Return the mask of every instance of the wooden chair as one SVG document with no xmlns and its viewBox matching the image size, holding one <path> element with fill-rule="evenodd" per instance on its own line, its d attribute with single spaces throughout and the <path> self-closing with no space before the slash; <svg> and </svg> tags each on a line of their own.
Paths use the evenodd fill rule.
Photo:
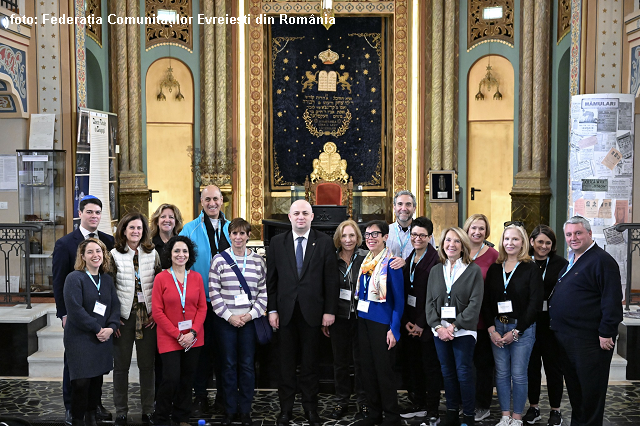
<svg viewBox="0 0 640 426">
<path fill-rule="evenodd" d="M 305 178 L 305 199 L 313 205 L 343 205 L 347 207 L 347 213 L 351 218 L 353 214 L 353 180 L 346 172 L 347 164 L 346 160 L 341 159 L 336 146 L 333 142 L 328 142 L 323 146 L 323 151 L 318 158 L 313 160 L 313 172 Z"/>
</svg>

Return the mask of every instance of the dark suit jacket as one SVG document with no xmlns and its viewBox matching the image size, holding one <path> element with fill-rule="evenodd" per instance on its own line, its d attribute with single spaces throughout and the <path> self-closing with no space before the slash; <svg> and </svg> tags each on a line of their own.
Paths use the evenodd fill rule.
<svg viewBox="0 0 640 426">
<path fill-rule="evenodd" d="M 78 228 L 72 232 L 62 237 L 56 241 L 53 253 L 52 265 L 53 283 L 54 296 L 56 304 L 57 313 L 57 317 L 61 318 L 67 314 L 63 293 L 64 283 L 68 274 L 74 271 L 74 266 L 76 258 L 76 253 L 80 242 L 84 240 L 82 233 Z M 102 232 L 98 231 L 98 237 L 106 246 L 108 251 L 114 248 L 114 238 Z"/>
<path fill-rule="evenodd" d="M 278 311 L 280 326 L 286 326 L 291 319 L 297 300 L 303 316 L 309 326 L 321 326 L 323 314 L 336 314 L 339 296 L 339 276 L 333 240 L 327 235 L 312 229 L 310 232 L 303 263 L 301 277 L 298 277 L 295 256 L 294 241 L 291 231 L 277 235 L 270 242 L 267 259 L 267 275 L 268 311 Z"/>
</svg>

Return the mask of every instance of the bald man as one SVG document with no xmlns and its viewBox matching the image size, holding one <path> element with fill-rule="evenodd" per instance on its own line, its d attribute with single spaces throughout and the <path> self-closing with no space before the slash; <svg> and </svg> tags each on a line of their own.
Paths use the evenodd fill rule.
<svg viewBox="0 0 640 426">
<path fill-rule="evenodd" d="M 270 241 L 267 259 L 267 282 L 269 321 L 271 325 L 279 330 L 279 356 L 280 378 L 278 390 L 281 412 L 277 420 L 277 426 L 288 426 L 291 419 L 297 382 L 301 388 L 303 409 L 310 426 L 319 426 L 322 422 L 317 412 L 319 383 L 318 368 L 318 358 L 321 326 L 330 326 L 334 322 L 339 296 L 339 279 L 336 255 L 332 238 L 321 232 L 310 229 L 313 216 L 311 205 L 302 199 L 292 203 L 288 217 L 292 225 L 292 230 L 275 236 Z M 302 356 L 299 381 L 296 381 L 297 354 L 299 350 Z"/>
<path fill-rule="evenodd" d="M 208 309 L 204 325 L 204 347 L 200 354 L 199 364 L 194 380 L 194 404 L 193 415 L 197 417 L 209 412 L 209 406 L 207 394 L 207 384 L 212 375 L 212 363 L 217 379 L 221 373 L 221 367 L 219 358 L 214 350 L 215 344 L 215 322 L 218 318 L 213 311 L 209 296 L 208 281 L 210 267 L 213 256 L 230 247 L 229 224 L 222 211 L 223 203 L 223 197 L 219 188 L 213 184 L 204 188 L 201 194 L 202 211 L 198 217 L 185 225 L 180 234 L 189 237 L 197 248 L 197 258 L 191 270 L 198 272 L 202 277 L 205 288 Z M 217 380 L 216 406 L 223 407 L 222 401 L 221 380 Z"/>
</svg>

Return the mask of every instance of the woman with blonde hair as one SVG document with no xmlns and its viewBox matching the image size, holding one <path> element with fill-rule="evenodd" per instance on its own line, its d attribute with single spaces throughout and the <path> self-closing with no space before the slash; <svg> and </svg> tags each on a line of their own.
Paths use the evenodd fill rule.
<svg viewBox="0 0 640 426">
<path fill-rule="evenodd" d="M 492 344 L 486 331 L 489 324 L 485 323 L 481 314 L 477 327 L 478 333 L 474 355 L 474 363 L 476 374 L 476 386 L 475 421 L 481 421 L 489 416 L 493 393 L 494 362 L 492 350 Z M 499 254 L 487 240 L 490 235 L 490 224 L 488 218 L 482 213 L 471 215 L 465 222 L 463 226 L 464 231 L 468 234 L 470 242 L 470 255 L 473 262 L 481 268 L 483 280 L 485 279 L 489 268 L 497 259 Z"/>
<path fill-rule="evenodd" d="M 538 267 L 529 256 L 529 239 L 521 222 L 507 222 L 499 243 L 499 256 L 495 264 L 490 267 L 486 279 L 486 288 L 483 306 L 484 321 L 489 325 L 488 332 L 493 345 L 493 351 L 495 362 L 497 392 L 502 414 L 501 420 L 496 426 L 521 426 L 523 412 L 527 397 L 528 387 L 527 371 L 531 352 L 535 341 L 537 312 L 542 308 L 543 287 L 542 278 Z M 513 394 L 513 416 L 510 410 Z"/>
<path fill-rule="evenodd" d="M 179 234 L 182 229 L 184 224 L 180 210 L 175 205 L 167 203 L 162 203 L 151 216 L 149 223 L 150 237 L 158 253 L 162 258 L 162 252 L 164 244 L 168 242 L 170 238 Z"/>
<path fill-rule="evenodd" d="M 99 239 L 89 238 L 81 242 L 78 247 L 74 271 L 67 275 L 64 286 L 64 298 L 67 311 L 67 319 L 64 329 L 64 345 L 68 361 L 72 392 L 71 410 L 73 426 L 96 426 L 96 409 L 100 401 L 103 376 L 113 369 L 113 344 L 110 336 L 119 329 L 120 305 L 112 279 L 108 274 L 110 270 L 110 257 L 105 245 Z"/>
<path fill-rule="evenodd" d="M 475 389 L 473 370 L 473 357 L 477 336 L 476 328 L 482 305 L 484 286 L 480 267 L 472 262 L 469 253 L 470 242 L 466 232 L 459 227 L 451 227 L 442 232 L 438 252 L 442 266 L 437 265 L 431 269 L 427 286 L 426 309 L 427 321 L 435 337 L 434 341 L 443 376 L 447 409 L 445 426 L 459 426 L 459 405 L 463 408 L 464 423 L 468 426 L 474 425 Z"/>
</svg>

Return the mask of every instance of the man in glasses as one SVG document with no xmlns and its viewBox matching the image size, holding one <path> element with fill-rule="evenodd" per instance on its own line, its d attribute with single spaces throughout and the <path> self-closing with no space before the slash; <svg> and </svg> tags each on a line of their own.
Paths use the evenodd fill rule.
<svg viewBox="0 0 640 426">
<path fill-rule="evenodd" d="M 560 273 L 558 281 L 550 296 L 548 306 L 550 318 L 550 327 L 554 331 L 560 347 L 560 358 L 572 410 L 571 426 L 602 425 L 610 367 L 619 325 L 622 320 L 622 293 L 620 271 L 618 264 L 612 256 L 596 245 L 592 238 L 591 226 L 585 218 L 575 215 L 564 224 L 564 233 L 567 244 L 570 248 L 569 263 Z"/>
<path fill-rule="evenodd" d="M 280 378 L 278 390 L 281 412 L 277 419 L 277 426 L 288 426 L 291 420 L 297 384 L 301 388 L 303 409 L 310 426 L 320 426 L 322 422 L 317 412 L 319 387 L 318 360 L 321 327 L 329 327 L 334 323 L 339 297 L 339 275 L 333 240 L 324 233 L 311 229 L 311 223 L 314 217 L 311 206 L 307 201 L 297 200 L 291 205 L 289 214 L 292 230 L 275 236 L 270 241 L 267 258 L 267 284 L 269 321 L 272 327 L 279 329 L 279 356 Z M 296 381 L 297 354 L 301 351 L 300 377 Z"/>
<path fill-rule="evenodd" d="M 389 229 L 389 236 L 387 242 L 387 246 L 394 256 L 399 258 L 406 259 L 413 250 L 410 240 L 410 228 L 416 208 L 416 198 L 409 190 L 401 190 L 394 195 L 393 204 L 394 212 L 396 219 L 395 223 L 390 224 Z"/>
</svg>

